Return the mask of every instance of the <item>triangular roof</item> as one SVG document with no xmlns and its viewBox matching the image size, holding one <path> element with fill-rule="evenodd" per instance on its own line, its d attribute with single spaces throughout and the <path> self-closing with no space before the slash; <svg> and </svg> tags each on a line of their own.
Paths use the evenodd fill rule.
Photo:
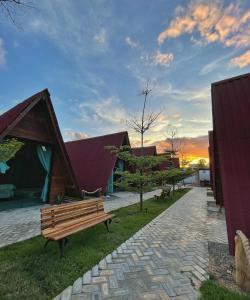
<svg viewBox="0 0 250 300">
<path fill-rule="evenodd" d="M 114 146 L 119 147 L 123 145 L 130 145 L 128 134 L 125 130 L 125 132 L 121 132 L 107 135 L 84 139 L 65 143 L 68 154 L 70 158 L 77 181 L 80 189 L 85 190 L 91 192 L 101 187 L 104 193 L 107 186 L 108 180 L 115 166 L 117 158 L 114 154 L 111 154 L 109 150 L 104 148 L 107 146 Z"/>
<path fill-rule="evenodd" d="M 55 131 L 55 136 L 63 157 L 66 168 L 74 186 L 77 187 L 77 185 L 71 165 L 65 147 L 59 127 L 53 106 L 51 101 L 50 96 L 48 89 L 44 89 L 28 98 L 1 115 L 0 116 L 0 141 L 11 132 L 12 129 L 28 114 L 31 109 L 41 101 L 45 101 L 48 111 L 49 117 Z"/>
<path fill-rule="evenodd" d="M 157 155 L 157 151 L 156 146 L 147 146 L 143 147 L 143 155 L 146 156 L 153 156 Z M 132 150 L 132 154 L 136 156 L 141 156 L 141 147 L 137 147 L 130 149 Z"/>
<path fill-rule="evenodd" d="M 1 115 L 0 116 L 0 140 L 5 136 L 7 135 L 11 128 L 15 127 L 14 126 L 38 101 L 42 99 L 47 92 L 49 96 L 49 94 L 47 89 L 37 93 L 23 101 Z"/>
</svg>

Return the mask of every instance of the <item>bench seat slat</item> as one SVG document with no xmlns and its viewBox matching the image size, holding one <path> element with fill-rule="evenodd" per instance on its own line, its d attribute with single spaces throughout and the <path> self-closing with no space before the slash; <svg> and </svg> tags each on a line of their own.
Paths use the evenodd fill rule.
<svg viewBox="0 0 250 300">
<path fill-rule="evenodd" d="M 45 234 L 54 232 L 59 230 L 63 228 L 66 228 L 72 225 L 77 224 L 81 222 L 91 220 L 95 218 L 101 217 L 107 213 L 103 212 L 101 213 L 97 214 L 91 214 L 87 216 L 85 216 L 81 218 L 77 218 L 72 220 L 68 220 L 64 222 L 58 224 L 53 227 L 50 227 L 42 230 L 42 233 Z"/>
<path fill-rule="evenodd" d="M 42 212 L 48 212 L 52 210 L 64 210 L 62 209 L 67 208 L 82 205 L 91 205 L 89 204 L 94 203 L 100 201 L 102 204 L 103 202 L 102 198 L 93 198 L 95 199 L 87 200 L 80 200 L 76 201 L 73 203 L 68 203 L 64 204 L 54 205 L 50 207 L 44 208 L 41 209 Z"/>
<path fill-rule="evenodd" d="M 114 215 L 104 212 L 103 198 L 96 198 L 88 200 L 81 200 L 71 203 L 56 205 L 46 208 L 41 209 L 41 222 L 42 234 L 46 239 L 58 241 L 63 239 L 75 233 L 111 219 Z"/>
<path fill-rule="evenodd" d="M 53 215 L 54 216 L 73 211 L 80 209 L 96 208 L 103 209 L 103 204 L 101 201 L 95 202 L 86 204 L 78 205 L 70 207 L 66 207 L 62 209 L 57 208 L 59 207 L 51 208 L 50 211 L 43 211 L 43 209 L 41 209 L 41 217 L 44 218 L 49 217 Z"/>
<path fill-rule="evenodd" d="M 71 227 L 65 228 L 60 231 L 47 235 L 45 237 L 56 241 L 78 232 L 91 227 L 100 223 L 108 220 L 112 218 L 114 216 L 109 214 L 110 215 L 103 216 L 100 218 L 93 219 L 90 221 L 86 223 L 87 222 L 80 223 L 82 224 L 77 224 Z"/>
<path fill-rule="evenodd" d="M 47 225 L 59 223 L 61 221 L 67 221 L 67 220 L 79 217 L 79 218 L 85 215 L 87 216 L 88 215 L 92 213 L 95 213 L 105 211 L 102 209 L 100 209 L 95 206 L 95 207 L 86 208 L 65 212 L 67 213 L 58 214 L 54 216 L 47 217 L 42 216 L 41 219 L 42 227 L 43 225 L 45 226 Z"/>
</svg>

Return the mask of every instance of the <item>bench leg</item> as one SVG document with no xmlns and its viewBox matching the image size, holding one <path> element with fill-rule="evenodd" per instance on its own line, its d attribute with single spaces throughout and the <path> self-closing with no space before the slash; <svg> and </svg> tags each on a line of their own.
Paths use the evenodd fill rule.
<svg viewBox="0 0 250 300">
<path fill-rule="evenodd" d="M 108 225 L 108 221 L 106 221 L 108 220 L 104 221 L 104 223 L 108 232 L 110 232 L 109 229 Z"/>
<path fill-rule="evenodd" d="M 63 253 L 64 245 L 65 247 L 68 242 L 68 239 L 66 238 L 64 238 L 58 241 L 59 244 L 60 256 L 61 259 L 63 257 Z"/>
<path fill-rule="evenodd" d="M 48 244 L 51 240 L 49 239 L 47 239 L 44 245 L 44 248 L 46 248 Z"/>
</svg>

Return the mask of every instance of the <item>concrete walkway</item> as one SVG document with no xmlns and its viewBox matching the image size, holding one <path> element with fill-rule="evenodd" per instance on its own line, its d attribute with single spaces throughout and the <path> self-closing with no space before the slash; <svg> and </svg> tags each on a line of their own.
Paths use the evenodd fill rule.
<svg viewBox="0 0 250 300">
<path fill-rule="evenodd" d="M 43 206 L 35 206 L 27 208 L 23 208 L 13 209 L 5 211 L 0 211 L 0 248 L 8 245 L 34 237 L 41 234 L 40 225 L 40 208 L 48 206 L 47 204 Z M 110 211 L 139 202 L 139 195 L 135 193 L 121 192 L 113 195 L 110 199 L 105 201 L 104 206 L 106 211 Z M 146 193 L 144 195 L 144 200 L 151 198 L 155 195 L 160 193 L 160 189 L 152 192 Z"/>
<path fill-rule="evenodd" d="M 166 300 L 173 299 L 177 300 L 192 299 L 197 299 L 199 295 L 199 288 L 202 282 L 208 278 L 208 239 L 213 238 L 212 231 L 218 229 L 218 224 L 208 221 L 206 188 L 194 188 L 173 205 L 139 231 L 96 265 L 54 299 L 59 300 L 69 299 L 73 300 L 108 299 L 112 300 L 125 299 L 133 300 L 148 299 Z M 207 231 L 207 224 L 213 226 L 212 230 Z M 224 226 L 220 234 L 225 235 Z"/>
</svg>

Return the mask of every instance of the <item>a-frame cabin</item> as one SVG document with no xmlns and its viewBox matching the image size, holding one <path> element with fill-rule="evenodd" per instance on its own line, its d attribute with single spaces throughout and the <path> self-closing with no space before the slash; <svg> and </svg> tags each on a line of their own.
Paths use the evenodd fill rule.
<svg viewBox="0 0 250 300">
<path fill-rule="evenodd" d="M 125 146 L 130 146 L 130 143 L 127 131 L 100 136 L 65 143 L 68 154 L 77 180 L 79 188 L 83 191 L 91 192 L 101 189 L 102 193 L 114 193 L 114 182 L 117 178 L 115 172 L 117 169 L 121 170 L 125 170 L 126 168 L 125 162 L 119 159 L 107 149 L 104 148 L 107 146 L 114 146 L 118 147 Z"/>
<path fill-rule="evenodd" d="M 44 203 L 54 204 L 58 198 L 60 198 L 66 194 L 74 196 L 79 195 L 78 188 L 76 182 L 60 131 L 48 90 L 46 89 L 25 100 L 0 116 L 0 142 L 3 143 L 8 139 L 15 138 L 23 142 L 24 146 L 17 152 L 14 158 L 10 159 L 7 163 L 8 170 L 0 172 L 0 210 L 3 202 L 7 203 L 7 208 L 12 207 L 10 203 L 14 203 L 19 207 L 25 205 Z M 11 186 L 13 190 L 8 192 Z"/>
</svg>

